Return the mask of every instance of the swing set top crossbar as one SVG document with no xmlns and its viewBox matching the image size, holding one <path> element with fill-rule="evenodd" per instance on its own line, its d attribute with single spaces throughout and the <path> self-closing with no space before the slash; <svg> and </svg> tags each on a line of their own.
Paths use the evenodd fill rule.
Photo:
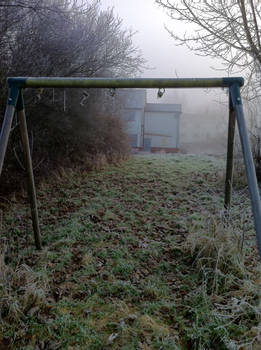
<svg viewBox="0 0 261 350">
<path fill-rule="evenodd" d="M 241 87 L 244 85 L 244 79 L 240 77 L 210 78 L 183 78 L 185 79 L 177 78 L 98 78 L 60 77 L 10 77 L 7 81 L 9 88 L 15 87 L 20 88 L 207 88 L 230 87 L 235 84 Z"/>
</svg>

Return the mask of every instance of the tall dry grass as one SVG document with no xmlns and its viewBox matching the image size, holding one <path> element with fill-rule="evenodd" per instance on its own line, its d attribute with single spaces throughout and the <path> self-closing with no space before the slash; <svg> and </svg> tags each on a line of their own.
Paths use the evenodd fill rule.
<svg viewBox="0 0 261 350">
<path fill-rule="evenodd" d="M 12 323 L 13 322 L 22 322 L 24 318 L 31 317 L 43 307 L 47 305 L 47 301 L 46 296 L 48 287 L 43 280 L 39 279 L 29 266 L 25 264 L 20 265 L 15 268 L 12 268 L 5 263 L 5 261 L 7 250 L 7 245 L 4 239 L 2 239 L 0 249 L 0 324 L 4 322 Z"/>
</svg>

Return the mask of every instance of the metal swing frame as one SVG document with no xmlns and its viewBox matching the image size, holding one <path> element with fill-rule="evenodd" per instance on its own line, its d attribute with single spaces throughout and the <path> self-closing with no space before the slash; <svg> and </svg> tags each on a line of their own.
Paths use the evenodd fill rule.
<svg viewBox="0 0 261 350">
<path fill-rule="evenodd" d="M 28 88 L 133 88 L 229 88 L 229 114 L 228 131 L 226 172 L 224 205 L 226 210 L 230 209 L 231 203 L 233 168 L 233 158 L 234 146 L 235 126 L 236 120 L 238 126 L 246 171 L 256 233 L 258 250 L 261 259 L 261 205 L 259 192 L 251 148 L 244 115 L 240 89 L 244 85 L 244 81 L 242 77 L 221 78 L 189 78 L 185 79 L 137 78 L 75 78 L 41 77 L 43 78 L 25 77 L 12 77 L 7 80 L 9 92 L 3 123 L 0 136 L 0 177 L 2 170 L 13 119 L 15 111 L 17 111 L 24 151 L 26 168 L 28 175 L 28 190 L 31 208 L 35 244 L 37 249 L 41 249 L 41 243 L 36 193 L 26 120 L 23 96 L 23 89 Z"/>
</svg>

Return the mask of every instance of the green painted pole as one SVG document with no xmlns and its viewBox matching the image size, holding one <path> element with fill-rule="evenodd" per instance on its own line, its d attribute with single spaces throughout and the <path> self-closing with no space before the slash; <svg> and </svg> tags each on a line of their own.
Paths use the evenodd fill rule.
<svg viewBox="0 0 261 350">
<path fill-rule="evenodd" d="M 31 88 L 207 88 L 228 87 L 237 82 L 238 86 L 243 86 L 244 82 L 243 78 L 239 77 L 229 78 L 186 78 L 182 79 L 170 78 L 80 78 L 76 77 L 74 78 L 44 77 L 39 78 L 35 77 L 13 77 L 8 79 L 8 86 L 16 85 L 22 88 L 30 87 Z"/>
</svg>

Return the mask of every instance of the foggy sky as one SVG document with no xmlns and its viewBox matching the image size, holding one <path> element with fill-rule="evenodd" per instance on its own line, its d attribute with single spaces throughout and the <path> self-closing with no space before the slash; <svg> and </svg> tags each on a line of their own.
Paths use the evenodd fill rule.
<svg viewBox="0 0 261 350">
<path fill-rule="evenodd" d="M 123 28 L 130 28 L 136 33 L 133 39 L 134 44 L 141 49 L 143 56 L 147 61 L 147 67 L 141 75 L 141 77 L 170 78 L 195 78 L 220 77 L 227 76 L 226 72 L 212 69 L 212 66 L 219 69 L 223 66 L 221 62 L 207 57 L 197 56 L 187 48 L 183 46 L 176 46 L 174 40 L 164 27 L 164 24 L 173 31 L 180 33 L 191 28 L 187 25 L 171 20 L 163 10 L 155 4 L 154 0 L 101 0 L 103 8 L 114 8 L 114 14 L 119 16 L 122 20 Z M 194 152 L 199 141 L 202 151 L 202 143 L 205 150 L 211 146 L 205 144 L 206 140 L 213 140 L 211 148 L 220 151 L 220 145 L 224 148 L 226 134 L 228 114 L 228 98 L 225 91 L 221 89 L 167 89 L 164 95 L 161 99 L 157 99 L 157 90 L 147 89 L 147 102 L 182 104 L 181 131 L 181 148 Z"/>
<path fill-rule="evenodd" d="M 177 78 L 216 77 L 226 76 L 226 72 L 216 71 L 210 67 L 222 68 L 221 63 L 213 59 L 196 55 L 184 46 L 176 46 L 174 40 L 166 30 L 164 24 L 172 30 L 180 32 L 187 28 L 184 24 L 171 20 L 163 10 L 155 4 L 154 0 L 101 0 L 103 8 L 114 8 L 114 13 L 122 19 L 123 28 L 130 28 L 136 33 L 133 39 L 135 45 L 140 48 L 147 63 L 148 68 L 141 75 L 141 77 L 153 77 L 157 78 L 164 77 Z M 209 91 L 199 90 L 167 90 L 165 96 L 160 101 L 170 103 L 172 96 L 176 100 L 171 103 L 182 103 L 186 102 L 184 106 L 189 112 L 201 105 L 223 100 L 224 93 L 220 90 Z M 159 102 L 156 98 L 156 91 L 148 91 L 148 102 Z"/>
<path fill-rule="evenodd" d="M 123 21 L 123 27 L 130 28 L 137 32 L 134 38 L 135 45 L 140 47 L 149 66 L 156 68 L 152 70 L 148 69 L 141 75 L 144 77 L 175 77 L 176 73 L 181 77 L 202 77 L 221 76 L 225 73 L 215 72 L 209 67 L 215 64 L 214 60 L 204 57 L 197 56 L 184 47 L 176 46 L 174 41 L 164 27 L 165 24 L 172 29 L 179 32 L 186 27 L 180 23 L 175 22 L 166 15 L 161 8 L 156 5 L 153 0 L 102 0 L 102 6 L 105 8 L 110 7 L 114 7 L 114 11 Z"/>
</svg>

